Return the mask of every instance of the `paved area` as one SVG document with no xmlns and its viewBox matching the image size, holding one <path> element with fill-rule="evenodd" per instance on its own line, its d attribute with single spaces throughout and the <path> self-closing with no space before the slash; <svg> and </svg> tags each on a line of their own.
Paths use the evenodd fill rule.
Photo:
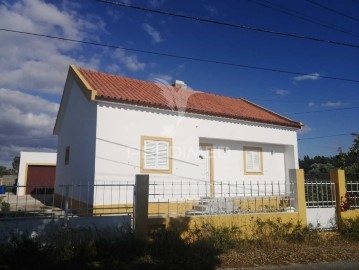
<svg viewBox="0 0 359 270">
<path fill-rule="evenodd" d="M 221 269 L 224 270 L 359 270 L 359 260 L 354 260 L 356 261 L 341 261 L 325 263 L 321 263 L 305 265 L 300 265 L 282 266 L 278 267 L 278 266 L 263 267 L 245 268 L 231 268 Z"/>
</svg>

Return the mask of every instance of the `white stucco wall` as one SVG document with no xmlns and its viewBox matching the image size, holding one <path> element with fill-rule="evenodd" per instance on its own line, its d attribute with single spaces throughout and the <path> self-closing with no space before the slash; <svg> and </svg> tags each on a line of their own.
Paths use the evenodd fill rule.
<svg viewBox="0 0 359 270">
<path fill-rule="evenodd" d="M 76 185 L 82 185 L 93 184 L 94 176 L 95 149 L 96 135 L 96 103 L 87 99 L 82 92 L 76 83 L 70 78 L 67 83 L 63 99 L 64 113 L 60 130 L 58 136 L 58 147 L 55 193 L 64 194 L 64 189 L 59 187 L 59 185 L 67 184 Z M 84 201 L 90 198 L 89 204 L 92 202 L 92 191 L 86 187 L 70 188 L 70 196 Z M 68 145 L 70 148 L 70 153 L 69 164 L 65 164 L 65 150 Z"/>
<path fill-rule="evenodd" d="M 18 176 L 18 185 L 19 187 L 17 191 L 19 196 L 20 195 L 25 195 L 25 188 L 21 186 L 24 186 L 26 182 L 27 172 L 27 166 L 30 165 L 56 165 L 57 158 L 57 154 L 56 153 L 34 152 L 20 152 L 20 160 Z"/>
<path fill-rule="evenodd" d="M 173 139 L 174 154 L 172 175 L 164 174 L 151 175 L 150 180 L 180 180 L 185 179 L 194 183 L 200 181 L 199 160 L 199 143 L 211 143 L 214 147 L 214 181 L 254 181 L 280 181 L 284 182 L 288 178 L 287 171 L 298 167 L 297 154 L 297 137 L 294 129 L 261 124 L 189 114 L 181 118 L 176 112 L 170 112 L 161 110 L 103 102 L 98 102 L 97 117 L 95 177 L 96 183 L 115 183 L 119 181 L 133 183 L 136 174 L 140 174 L 140 148 L 141 136 L 169 137 Z M 244 175 L 243 160 L 243 146 L 260 146 L 263 150 L 263 175 Z M 105 201 L 104 194 L 98 198 L 101 202 Z M 228 147 L 228 151 L 224 153 L 223 147 Z"/>
</svg>

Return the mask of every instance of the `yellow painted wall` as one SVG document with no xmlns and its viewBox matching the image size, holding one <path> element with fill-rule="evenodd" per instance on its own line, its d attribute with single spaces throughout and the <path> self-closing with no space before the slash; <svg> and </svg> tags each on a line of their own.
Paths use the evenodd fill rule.
<svg viewBox="0 0 359 270">
<path fill-rule="evenodd" d="M 346 211 L 341 211 L 341 219 L 354 219 L 359 218 L 359 210 L 350 210 Z"/>
<path fill-rule="evenodd" d="M 247 214 L 230 215 L 210 216 L 179 217 L 173 218 L 149 218 L 148 222 L 150 231 L 156 230 L 160 228 L 167 229 L 173 229 L 183 233 L 189 230 L 194 228 L 199 227 L 204 224 L 210 224 L 213 226 L 218 227 L 235 226 L 240 228 L 244 232 L 248 235 L 250 235 L 257 219 L 264 221 L 270 220 L 274 221 L 280 218 L 283 223 L 291 222 L 296 223 L 299 221 L 299 215 L 296 211 L 291 213 L 269 213 Z"/>
</svg>

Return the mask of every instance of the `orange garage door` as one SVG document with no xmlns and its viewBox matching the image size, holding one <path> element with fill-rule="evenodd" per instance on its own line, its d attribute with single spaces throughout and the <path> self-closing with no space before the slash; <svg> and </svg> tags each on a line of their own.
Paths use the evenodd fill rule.
<svg viewBox="0 0 359 270">
<path fill-rule="evenodd" d="M 52 192 L 54 187 L 55 179 L 56 166 L 33 165 L 29 165 L 28 168 L 27 175 L 26 190 L 26 194 L 29 194 L 44 193 L 44 192 L 48 193 Z"/>
</svg>

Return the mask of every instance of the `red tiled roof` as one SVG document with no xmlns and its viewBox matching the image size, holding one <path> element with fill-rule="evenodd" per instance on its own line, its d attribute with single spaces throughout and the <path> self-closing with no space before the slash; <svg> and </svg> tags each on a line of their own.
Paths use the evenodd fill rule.
<svg viewBox="0 0 359 270">
<path fill-rule="evenodd" d="M 176 110 L 184 110 L 188 112 L 201 114 L 256 122 L 273 124 L 283 126 L 301 128 L 301 123 L 293 121 L 243 99 L 232 98 L 188 89 L 162 85 L 153 82 L 149 82 L 125 77 L 112 75 L 84 69 L 78 67 L 78 70 L 90 86 L 97 91 L 96 100 L 107 100 L 122 103 L 128 103 L 157 108 Z"/>
</svg>

